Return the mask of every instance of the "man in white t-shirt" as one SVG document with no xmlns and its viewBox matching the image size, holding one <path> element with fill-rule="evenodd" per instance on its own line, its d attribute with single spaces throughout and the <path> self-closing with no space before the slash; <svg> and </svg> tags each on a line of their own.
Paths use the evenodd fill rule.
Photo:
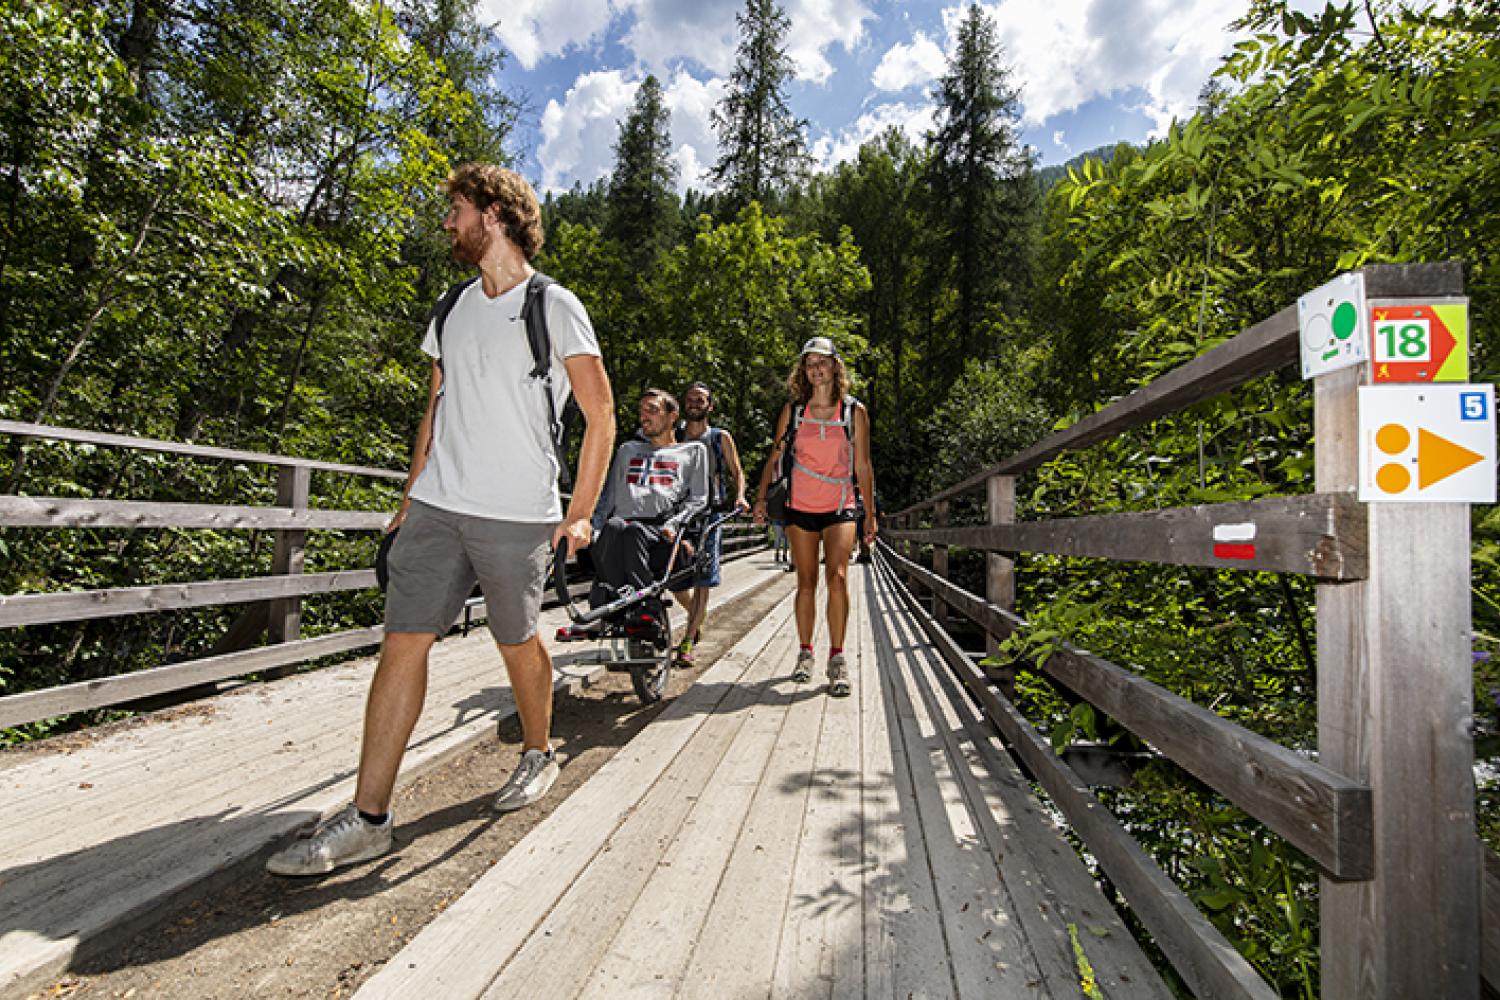
<svg viewBox="0 0 1500 1000">
<path fill-rule="evenodd" d="M 446 184 L 451 208 L 444 222 L 455 260 L 478 267 L 481 276 L 458 296 L 440 330 L 431 322 L 422 348 L 433 360 L 428 406 L 419 427 L 405 497 L 388 530 L 402 529 L 389 550 L 385 635 L 367 703 L 358 779 L 353 802 L 312 834 L 273 856 L 266 867 L 276 875 L 319 874 L 385 854 L 394 846 L 390 803 L 401 758 L 423 706 L 430 648 L 452 625 L 477 580 L 485 595 L 489 627 L 505 663 L 523 732 L 522 760 L 494 802 L 501 812 L 521 808 L 547 793 L 558 773 L 549 740 L 553 673 L 551 660 L 536 631 L 542 590 L 555 545 L 565 536 L 573 552 L 590 545 L 591 519 L 610 459 L 615 432 L 612 392 L 588 315 L 574 294 L 555 283 L 540 291 L 551 342 L 550 379 L 532 378 L 533 362 L 522 310 L 543 236 L 535 193 L 521 176 L 494 165 L 469 163 L 453 171 Z M 550 391 L 558 411 L 571 390 L 587 422 L 574 491 L 564 516 L 557 488 L 558 464 L 546 395 Z"/>
</svg>

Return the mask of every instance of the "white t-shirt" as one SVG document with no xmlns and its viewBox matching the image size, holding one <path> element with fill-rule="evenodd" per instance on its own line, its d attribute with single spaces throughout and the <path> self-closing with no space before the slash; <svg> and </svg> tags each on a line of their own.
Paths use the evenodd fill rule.
<svg viewBox="0 0 1500 1000">
<path fill-rule="evenodd" d="M 556 482 L 559 470 L 549 431 L 544 381 L 529 377 L 534 364 L 521 315 L 527 281 L 491 300 L 485 294 L 479 280 L 462 293 L 446 320 L 440 348 L 435 323 L 430 325 L 421 350 L 443 361 L 443 386 L 434 412 L 432 444 L 426 464 L 410 492 L 414 499 L 451 512 L 522 522 L 558 522 L 563 516 Z M 556 284 L 547 288 L 545 301 L 552 356 L 551 380 L 558 417 L 571 389 L 563 358 L 601 353 L 586 311 L 574 293 Z"/>
</svg>

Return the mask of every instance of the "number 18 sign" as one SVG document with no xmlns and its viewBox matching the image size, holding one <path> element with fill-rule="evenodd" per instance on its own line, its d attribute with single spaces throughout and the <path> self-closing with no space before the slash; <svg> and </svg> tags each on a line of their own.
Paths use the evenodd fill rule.
<svg viewBox="0 0 1500 1000">
<path fill-rule="evenodd" d="M 1375 300 L 1370 302 L 1370 356 L 1373 382 L 1465 382 L 1468 377 L 1468 327 L 1466 298 L 1450 298 L 1419 302 L 1408 300 Z"/>
</svg>

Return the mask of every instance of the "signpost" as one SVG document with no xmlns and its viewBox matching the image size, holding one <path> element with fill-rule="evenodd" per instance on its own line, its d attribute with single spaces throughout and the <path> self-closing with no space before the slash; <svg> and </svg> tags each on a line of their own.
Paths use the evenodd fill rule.
<svg viewBox="0 0 1500 1000">
<path fill-rule="evenodd" d="M 1367 357 L 1366 340 L 1360 333 L 1366 326 L 1364 276 L 1359 272 L 1341 275 L 1298 299 L 1298 313 L 1301 344 L 1301 362 L 1303 378 L 1311 378 L 1358 363 Z"/>
<path fill-rule="evenodd" d="M 1407 300 L 1373 300 L 1369 303 L 1370 319 L 1369 331 L 1373 381 L 1377 383 L 1394 382 L 1465 382 L 1468 378 L 1468 299 L 1448 298 L 1422 302 Z"/>
<path fill-rule="evenodd" d="M 1359 391 L 1359 500 L 1369 502 L 1443 502 L 1494 503 L 1496 499 L 1496 451 L 1494 386 L 1486 384 L 1360 386 Z"/>
</svg>

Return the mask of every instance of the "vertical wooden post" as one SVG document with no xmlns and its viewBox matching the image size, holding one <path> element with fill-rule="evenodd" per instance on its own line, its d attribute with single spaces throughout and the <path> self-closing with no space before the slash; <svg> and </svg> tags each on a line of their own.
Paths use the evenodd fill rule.
<svg viewBox="0 0 1500 1000">
<path fill-rule="evenodd" d="M 1422 996 L 1472 1000 L 1479 995 L 1479 916 L 1480 854 L 1475 829 L 1471 736 L 1472 690 L 1468 504 L 1368 504 L 1369 578 L 1361 582 L 1317 585 L 1319 763 L 1372 787 L 1375 876 L 1369 881 L 1340 883 L 1323 876 L 1320 881 L 1322 996 L 1327 1000 L 1397 1000 Z M 1323 493 L 1358 489 L 1358 386 L 1367 376 L 1367 364 L 1319 377 L 1315 385 L 1316 488 Z"/>
<path fill-rule="evenodd" d="M 276 534 L 272 570 L 274 574 L 302 574 L 304 565 L 306 532 L 302 530 L 278 530 Z M 305 510 L 308 506 L 311 470 L 304 466 L 283 466 L 278 469 L 277 506 Z M 270 603 L 269 634 L 272 643 L 292 641 L 299 637 L 300 625 L 301 597 L 278 599 Z"/>
<path fill-rule="evenodd" d="M 933 572 L 944 579 L 948 579 L 948 546 L 944 544 L 935 544 L 933 550 Z M 946 630 L 948 626 L 948 610 L 945 603 L 939 595 L 933 594 L 933 617 L 940 627 Z M 941 528 L 948 526 L 950 513 L 950 501 L 944 500 L 935 504 L 934 527 Z"/>
<path fill-rule="evenodd" d="M 1015 610 L 1015 562 L 1006 556 L 992 552 L 987 554 L 987 600 L 1004 610 Z M 1015 478 L 1011 476 L 992 476 L 987 483 L 987 507 L 990 524 L 1008 524 L 1015 522 Z M 999 651 L 995 637 L 989 636 L 986 643 L 986 653 L 992 657 Z"/>
</svg>

